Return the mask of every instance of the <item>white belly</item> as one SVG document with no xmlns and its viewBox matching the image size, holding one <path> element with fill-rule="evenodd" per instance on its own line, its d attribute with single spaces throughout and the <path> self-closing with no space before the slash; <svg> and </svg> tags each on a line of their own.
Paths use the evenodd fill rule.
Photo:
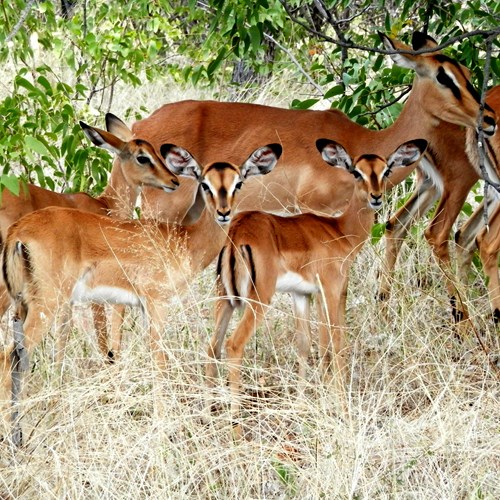
<svg viewBox="0 0 500 500">
<path fill-rule="evenodd" d="M 278 278 L 276 287 L 277 291 L 284 293 L 312 294 L 319 292 L 319 288 L 316 283 L 307 281 L 299 274 L 292 272 L 287 272 Z"/>
<path fill-rule="evenodd" d="M 71 300 L 72 303 L 77 302 L 81 303 L 90 302 L 121 304 L 132 306 L 137 306 L 141 305 L 140 298 L 135 294 L 129 291 L 117 287 L 107 286 L 98 286 L 94 288 L 89 288 L 86 284 L 84 278 L 77 281 L 72 291 Z"/>
</svg>

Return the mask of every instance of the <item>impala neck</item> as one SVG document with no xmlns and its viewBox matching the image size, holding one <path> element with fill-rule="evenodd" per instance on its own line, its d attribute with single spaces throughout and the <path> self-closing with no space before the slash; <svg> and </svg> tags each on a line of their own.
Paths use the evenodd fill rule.
<svg viewBox="0 0 500 500">
<path fill-rule="evenodd" d="M 126 219 L 132 217 L 139 196 L 141 191 L 140 187 L 129 182 L 123 172 L 122 168 L 114 165 L 111 172 L 108 184 L 103 192 L 97 199 L 101 203 L 106 207 L 109 216 Z"/>
<path fill-rule="evenodd" d="M 187 244 L 194 272 L 199 272 L 206 268 L 218 255 L 226 241 L 229 225 L 224 226 L 216 223 L 214 210 L 210 204 L 207 204 L 196 223 L 188 226 L 181 226 L 184 230 L 187 237 Z"/>
<path fill-rule="evenodd" d="M 340 217 L 331 217 L 331 224 L 336 226 L 342 235 L 352 244 L 353 248 L 360 247 L 368 237 L 374 224 L 375 216 L 374 210 L 368 206 L 367 196 L 365 192 L 357 189 L 355 189 L 348 206 L 344 213 Z"/>
<path fill-rule="evenodd" d="M 419 138 L 430 139 L 435 128 L 439 126 L 441 120 L 427 111 L 428 106 L 426 103 L 426 84 L 415 77 L 412 89 L 400 113 L 392 125 L 383 130 L 384 133 L 395 130 L 400 131 L 411 131 L 411 135 L 410 139 Z M 428 117 L 422 117 L 423 113 L 429 115 Z"/>
</svg>

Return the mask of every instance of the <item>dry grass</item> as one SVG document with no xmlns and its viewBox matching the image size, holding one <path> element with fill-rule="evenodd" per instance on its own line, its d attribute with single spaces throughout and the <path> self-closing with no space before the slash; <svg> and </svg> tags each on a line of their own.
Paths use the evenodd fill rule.
<svg viewBox="0 0 500 500">
<path fill-rule="evenodd" d="M 293 326 L 288 299 L 280 296 L 269 313 L 267 324 L 248 347 L 244 375 L 246 394 L 243 415 L 246 440 L 233 442 L 224 367 L 217 395 L 219 412 L 208 416 L 203 407 L 209 396 L 204 379 L 205 348 L 212 328 L 213 268 L 206 271 L 183 299 L 174 303 L 165 334 L 165 346 L 171 354 L 171 366 L 165 378 L 156 377 L 147 346 L 147 337 L 130 316 L 122 359 L 111 368 L 102 362 L 85 309 L 67 348 L 64 364 L 58 368 L 51 362 L 53 342 L 49 339 L 33 358 L 22 409 L 25 447 L 16 451 L 6 442 L 0 444 L 0 494 L 7 498 L 293 498 L 498 498 L 500 491 L 497 481 L 500 451 L 498 370 L 492 366 L 473 335 L 461 343 L 455 340 L 440 272 L 432 263 L 429 250 L 418 235 L 405 246 L 398 270 L 387 323 L 381 316 L 375 298 L 381 246 L 366 246 L 353 271 L 348 311 L 351 352 L 351 376 L 347 416 L 336 412 L 337 397 L 329 387 L 317 383 L 315 349 L 311 356 L 310 384 L 304 397 L 296 396 L 296 356 L 291 342 Z M 487 317 L 487 301 L 481 286 L 470 305 L 475 325 L 489 348 L 499 354 L 498 337 Z"/>
<path fill-rule="evenodd" d="M 52 363 L 54 340 L 49 338 L 34 355 L 21 409 L 25 446 L 16 450 L 6 441 L 0 443 L 0 498 L 101 498 L 112 499 L 163 498 L 492 498 L 500 498 L 498 479 L 500 449 L 498 368 L 490 364 L 499 353 L 499 337 L 490 320 L 484 285 L 479 275 L 467 293 L 474 326 L 491 353 L 490 357 L 482 350 L 473 332 L 461 343 L 455 338 L 441 272 L 437 268 L 420 232 L 403 246 L 386 321 L 375 298 L 384 244 L 367 245 L 354 266 L 348 300 L 348 330 L 350 346 L 350 379 L 347 414 L 338 414 L 336 395 L 330 386 L 318 383 L 316 347 L 311 354 L 310 383 L 303 398 L 296 394 L 297 359 L 293 344 L 293 321 L 288 297 L 276 298 L 266 324 L 248 346 L 244 370 L 245 398 L 243 420 L 246 440 L 233 441 L 224 363 L 217 395 L 218 413 L 210 415 L 204 410 L 209 394 L 204 381 L 205 349 L 213 327 L 214 270 L 209 268 L 173 306 L 163 341 L 171 357 L 171 366 L 164 379 L 155 375 L 146 335 L 132 313 L 129 318 L 122 357 L 113 367 L 103 363 L 86 310 L 82 308 L 61 367 Z M 151 110 L 161 103 L 189 96 L 142 91 L 111 111 L 120 115 L 127 107 L 144 106 Z M 155 103 L 141 101 L 145 95 L 153 96 Z M 271 103 L 285 105 L 275 94 Z M 264 102 L 263 95 L 247 99 Z"/>
</svg>

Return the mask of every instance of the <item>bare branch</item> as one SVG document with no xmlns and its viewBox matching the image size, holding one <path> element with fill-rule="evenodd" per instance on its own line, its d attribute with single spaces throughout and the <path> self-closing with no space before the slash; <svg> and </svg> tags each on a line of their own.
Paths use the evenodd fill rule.
<svg viewBox="0 0 500 500">
<path fill-rule="evenodd" d="M 388 55 L 395 54 L 410 54 L 415 55 L 435 52 L 452 45 L 457 42 L 474 36 L 493 37 L 500 35 L 500 26 L 487 30 L 476 30 L 464 33 L 450 38 L 445 42 L 433 48 L 423 48 L 416 51 L 410 50 L 389 50 L 355 44 L 349 41 L 345 42 L 331 37 L 314 29 L 296 17 L 288 3 L 284 0 L 280 0 L 291 20 L 302 27 L 310 33 L 326 41 L 345 48 L 360 50 Z"/>
<path fill-rule="evenodd" d="M 11 32 L 6 38 L 5 41 L 6 44 L 10 42 L 20 30 L 25 22 L 33 5 L 35 2 L 35 0 L 29 0 L 21 14 L 19 20 L 16 24 Z"/>
<path fill-rule="evenodd" d="M 412 88 L 413 87 L 409 86 L 401 92 L 395 99 L 383 105 L 377 107 L 375 111 L 369 111 L 361 114 L 358 116 L 374 115 L 398 102 L 406 95 L 411 91 Z"/>
<path fill-rule="evenodd" d="M 270 41 L 287 54 L 292 61 L 297 67 L 299 71 L 308 81 L 311 85 L 323 95 L 325 94 L 324 89 L 317 84 L 303 68 L 296 58 L 293 55 L 293 54 L 270 35 L 266 33 L 263 34 L 265 38 Z"/>
</svg>

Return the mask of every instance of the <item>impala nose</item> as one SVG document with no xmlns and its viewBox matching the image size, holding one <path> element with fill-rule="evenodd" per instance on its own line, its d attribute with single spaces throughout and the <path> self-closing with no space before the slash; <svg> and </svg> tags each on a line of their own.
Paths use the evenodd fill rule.
<svg viewBox="0 0 500 500">
<path fill-rule="evenodd" d="M 379 208 L 382 204 L 382 195 L 375 195 L 371 193 L 371 198 L 370 205 L 374 208 Z"/>
<path fill-rule="evenodd" d="M 223 223 L 228 223 L 230 220 L 230 209 L 224 210 L 223 211 L 218 209 L 217 208 L 217 213 L 218 217 L 217 218 L 218 222 Z"/>
<path fill-rule="evenodd" d="M 483 117 L 483 130 L 486 135 L 492 136 L 496 131 L 496 127 L 497 127 L 495 119 L 491 116 L 487 115 Z"/>
</svg>

